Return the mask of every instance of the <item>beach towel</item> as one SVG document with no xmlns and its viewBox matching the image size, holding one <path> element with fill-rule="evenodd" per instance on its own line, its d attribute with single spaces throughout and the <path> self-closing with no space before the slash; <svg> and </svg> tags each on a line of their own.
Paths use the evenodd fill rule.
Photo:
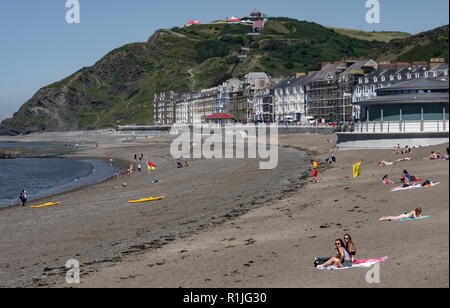
<svg viewBox="0 0 450 308">
<path fill-rule="evenodd" d="M 381 263 L 386 262 L 389 258 L 389 256 L 385 256 L 385 257 L 375 259 L 357 260 L 354 261 L 353 264 L 360 264 L 371 263 L 375 262 L 376 263 Z"/>
<path fill-rule="evenodd" d="M 336 266 L 332 266 L 324 268 L 321 265 L 317 266 L 317 269 L 322 270 L 344 270 L 353 269 L 370 268 L 374 265 L 378 263 L 376 262 L 369 262 L 367 263 L 355 264 L 351 267 L 346 267 L 340 268 Z"/>
<path fill-rule="evenodd" d="M 401 188 L 397 188 L 390 191 L 397 192 L 395 191 L 409 190 L 421 188 L 433 187 L 439 185 L 440 183 L 441 182 L 434 183 L 436 182 L 432 182 L 430 185 L 424 186 L 423 186 L 419 184 L 411 185 L 408 187 Z"/>
<path fill-rule="evenodd" d="M 336 266 L 333 266 L 325 268 L 320 265 L 316 268 L 322 270 L 324 269 L 327 270 L 344 270 L 353 269 L 370 268 L 376 264 L 378 263 L 382 263 L 386 262 L 389 258 L 389 256 L 388 256 L 376 259 L 360 260 L 354 261 L 352 267 L 346 267 L 340 268 Z"/>
<path fill-rule="evenodd" d="M 354 164 L 353 167 L 353 177 L 355 178 L 361 175 L 361 162 Z"/>
<path fill-rule="evenodd" d="M 411 221 L 418 220 L 422 220 L 431 218 L 431 216 L 422 216 L 424 217 L 416 218 L 408 218 L 396 220 L 394 220 L 392 221 L 398 222 Z"/>
</svg>

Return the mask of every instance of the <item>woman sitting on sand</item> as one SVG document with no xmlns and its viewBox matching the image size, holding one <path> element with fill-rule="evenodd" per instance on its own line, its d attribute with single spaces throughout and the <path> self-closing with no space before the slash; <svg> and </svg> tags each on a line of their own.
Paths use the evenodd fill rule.
<svg viewBox="0 0 450 308">
<path fill-rule="evenodd" d="M 344 236 L 344 240 L 346 245 L 346 247 L 345 247 L 352 257 L 352 262 L 355 261 L 356 251 L 356 247 L 353 242 L 351 237 L 349 234 L 345 234 Z"/>
<path fill-rule="evenodd" d="M 437 154 L 436 153 L 432 151 L 430 155 L 429 154 L 428 158 L 424 158 L 424 160 L 437 160 L 438 158 Z"/>
<path fill-rule="evenodd" d="M 404 169 L 402 178 L 406 180 L 405 181 L 408 185 L 408 183 L 417 181 L 417 178 L 414 176 L 410 175 L 408 171 Z"/>
<path fill-rule="evenodd" d="M 398 186 L 393 188 L 393 189 L 390 190 L 394 191 L 398 189 L 405 188 L 412 186 L 407 182 L 407 180 L 405 178 L 402 178 L 400 179 L 401 185 Z"/>
<path fill-rule="evenodd" d="M 347 267 L 352 267 L 352 259 L 351 255 L 346 248 L 346 247 L 342 239 L 337 239 L 335 242 L 335 248 L 337 252 L 337 253 L 336 257 L 330 259 L 322 265 L 317 267 L 319 268 L 323 268 L 331 266 L 336 266 L 340 268 Z"/>
<path fill-rule="evenodd" d="M 391 185 L 394 183 L 389 179 L 388 175 L 385 175 L 383 178 L 383 184 L 386 185 Z"/>
<path fill-rule="evenodd" d="M 413 218 L 415 219 L 420 218 L 422 217 L 421 212 L 422 214 L 422 208 L 418 208 L 408 213 L 405 213 L 399 216 L 393 216 L 383 217 L 378 220 L 381 221 L 388 221 L 405 219 L 409 218 Z"/>
</svg>

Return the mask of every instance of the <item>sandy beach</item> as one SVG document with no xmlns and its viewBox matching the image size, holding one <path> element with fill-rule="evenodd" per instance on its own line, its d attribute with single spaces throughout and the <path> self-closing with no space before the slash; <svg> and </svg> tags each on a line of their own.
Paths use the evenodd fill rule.
<svg viewBox="0 0 450 308">
<path fill-rule="evenodd" d="M 134 153 L 142 153 L 159 167 L 154 174 L 136 174 L 120 179 L 114 179 L 55 196 L 42 201 L 61 201 L 64 205 L 37 210 L 16 207 L 0 210 L 0 286 L 83 287 L 265 288 L 338 287 L 449 287 L 449 170 L 448 161 L 424 161 L 432 149 L 444 154 L 447 145 L 416 149 L 409 156 L 414 160 L 377 168 L 378 161 L 393 161 L 401 157 L 393 155 L 392 150 L 367 150 L 336 153 L 337 163 L 330 166 L 322 166 L 319 171 L 319 184 L 314 184 L 310 178 L 309 163 L 312 158 L 325 161 L 332 146 L 326 140 L 337 141 L 333 135 L 295 134 L 280 136 L 280 156 L 278 169 L 269 171 L 259 170 L 256 160 L 193 160 L 187 169 L 177 169 L 169 153 L 170 139 L 166 136 L 138 140 L 103 137 L 70 137 L 100 145 L 88 147 L 76 157 L 111 157 L 123 167 L 133 162 Z M 389 261 L 381 265 L 380 284 L 369 285 L 366 281 L 367 268 L 341 271 L 316 270 L 313 266 L 314 258 L 334 255 L 334 239 L 343 237 L 344 233 L 350 233 L 356 245 L 358 258 L 364 259 L 390 256 Z M 397 181 L 405 168 L 416 177 L 442 183 L 435 187 L 397 192 L 382 184 L 381 178 L 387 174 Z M 381 216 L 398 215 L 422 206 L 425 215 L 433 216 L 429 220 L 404 222 L 378 222 Z M 78 258 L 82 266 L 81 285 L 68 285 L 65 281 L 65 261 Z M 149 196 L 167 196 L 163 201 L 140 205 L 129 205 L 126 201 Z M 20 141 L 35 141 L 69 137 L 47 134 L 27 137 Z M 355 180 L 352 176 L 352 164 L 362 161 L 362 175 Z M 128 182 L 128 188 L 113 189 L 124 180 Z M 157 184 L 150 183 L 154 176 L 162 181 Z"/>
</svg>

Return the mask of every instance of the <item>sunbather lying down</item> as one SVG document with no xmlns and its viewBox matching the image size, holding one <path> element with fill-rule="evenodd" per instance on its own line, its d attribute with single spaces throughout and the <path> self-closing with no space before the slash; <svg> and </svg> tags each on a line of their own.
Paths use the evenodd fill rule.
<svg viewBox="0 0 450 308">
<path fill-rule="evenodd" d="M 418 208 L 408 213 L 405 213 L 399 216 L 389 216 L 380 218 L 379 221 L 386 221 L 399 220 L 409 218 L 413 218 L 415 219 L 420 218 L 422 217 L 421 212 L 422 214 L 422 208 Z"/>
<path fill-rule="evenodd" d="M 395 164 L 395 162 L 388 162 L 383 160 L 383 161 L 378 163 L 378 167 L 387 166 L 391 166 Z"/>
</svg>

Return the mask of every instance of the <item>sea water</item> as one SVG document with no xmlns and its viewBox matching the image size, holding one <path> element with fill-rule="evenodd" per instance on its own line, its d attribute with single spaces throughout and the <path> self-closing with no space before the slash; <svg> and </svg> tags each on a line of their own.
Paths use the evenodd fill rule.
<svg viewBox="0 0 450 308">
<path fill-rule="evenodd" d="M 21 158 L 17 159 L 0 160 L 0 207 L 4 207 L 13 204 L 20 203 L 19 196 L 23 189 L 27 189 L 27 196 L 29 201 L 66 191 L 79 187 L 102 181 L 114 175 L 120 169 L 115 166 L 111 167 L 107 161 L 92 159 L 75 159 L 53 158 Z M 60 202 L 64 200 L 45 200 L 50 201 Z"/>
</svg>

